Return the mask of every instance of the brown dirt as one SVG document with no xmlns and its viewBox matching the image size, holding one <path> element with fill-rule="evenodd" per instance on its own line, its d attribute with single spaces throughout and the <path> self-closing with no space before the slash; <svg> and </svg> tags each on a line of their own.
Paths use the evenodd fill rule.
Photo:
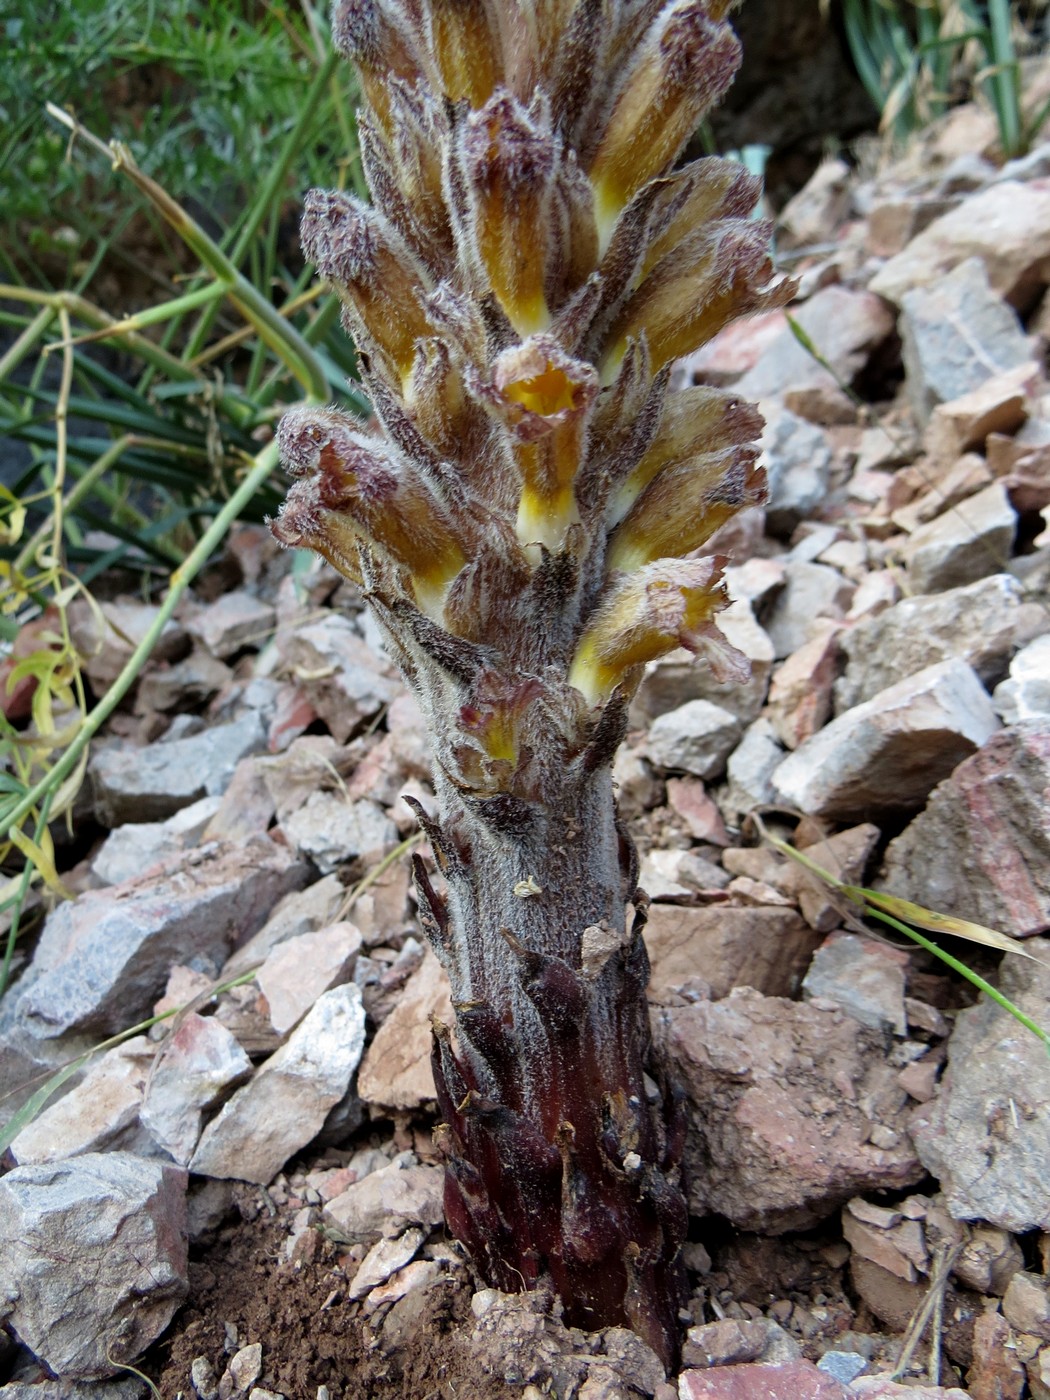
<svg viewBox="0 0 1050 1400">
<path fill-rule="evenodd" d="M 381 1314 L 367 1319 L 360 1302 L 346 1302 L 346 1289 L 357 1266 L 337 1244 L 311 1231 L 308 1246 L 288 1261 L 284 1247 L 290 1223 L 289 1214 L 253 1219 L 260 1195 L 247 1187 L 238 1202 L 247 1217 L 222 1229 L 213 1243 L 190 1263 L 190 1297 L 167 1335 L 142 1364 L 165 1400 L 197 1400 L 190 1379 L 192 1361 L 205 1356 L 219 1379 L 236 1349 L 260 1341 L 263 1349 L 263 1370 L 256 1384 L 293 1400 L 312 1400 L 325 1385 L 332 1400 L 389 1400 L 409 1396 L 417 1400 L 500 1400 L 512 1394 L 501 1380 L 482 1375 L 464 1343 L 471 1329 L 471 1287 L 463 1271 L 428 1292 L 401 1345 L 393 1349 L 381 1334 Z"/>
</svg>

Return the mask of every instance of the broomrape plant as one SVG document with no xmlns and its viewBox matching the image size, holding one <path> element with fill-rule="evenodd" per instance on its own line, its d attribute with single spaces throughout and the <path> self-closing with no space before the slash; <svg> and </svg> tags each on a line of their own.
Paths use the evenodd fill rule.
<svg viewBox="0 0 1050 1400">
<path fill-rule="evenodd" d="M 684 645 L 720 675 L 746 674 L 746 664 L 717 631 L 725 558 L 698 553 L 723 522 L 764 498 L 756 409 L 711 387 L 671 390 L 671 365 L 736 316 L 785 303 L 793 288 L 770 284 L 769 226 L 751 219 L 760 186 L 740 165 L 712 157 L 672 169 L 688 137 L 732 81 L 741 53 L 720 0 L 339 0 L 332 28 L 339 49 L 356 64 L 364 97 L 359 136 L 373 207 L 343 193 L 312 191 L 301 227 L 305 252 L 340 296 L 375 415 L 372 429 L 337 409 L 297 408 L 282 419 L 278 447 L 296 481 L 272 529 L 283 544 L 310 547 L 361 587 L 424 714 L 433 744 L 438 816 L 418 810 L 439 874 L 414 859 L 421 923 L 451 982 L 456 1026 L 435 1022 L 433 1059 L 446 1159 L 446 1218 L 490 1284 L 509 1291 L 551 1280 L 575 1326 L 630 1325 L 673 1364 L 687 1211 L 678 1176 L 683 1124 L 673 1087 L 649 1079 L 645 908 L 633 845 L 616 812 L 610 768 L 644 664 Z"/>
</svg>

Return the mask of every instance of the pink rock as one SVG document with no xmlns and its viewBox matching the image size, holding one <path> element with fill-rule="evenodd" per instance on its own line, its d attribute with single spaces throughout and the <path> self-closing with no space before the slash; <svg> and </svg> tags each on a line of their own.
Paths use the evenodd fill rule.
<svg viewBox="0 0 1050 1400">
<path fill-rule="evenodd" d="M 745 1230 L 806 1229 L 861 1191 L 898 1188 L 921 1179 L 922 1169 L 906 1134 L 896 1068 L 888 1062 L 882 1036 L 861 1026 L 841 1011 L 764 996 L 748 988 L 735 988 L 725 1000 L 654 1010 L 651 1020 L 658 1057 L 686 1091 L 690 1124 L 685 1151 L 685 1174 L 693 1213 L 717 1212 Z M 894 1145 L 878 1148 L 871 1139 L 874 1127 L 890 1131 Z"/>
<path fill-rule="evenodd" d="M 884 1376 L 875 1375 L 859 1377 L 851 1383 L 850 1392 L 852 1396 L 861 1397 L 865 1400 L 969 1400 L 967 1392 L 957 1387 L 923 1386 L 901 1385 Z"/>
<path fill-rule="evenodd" d="M 789 656 L 774 675 L 768 698 L 769 717 L 778 738 L 790 751 L 819 730 L 831 715 L 833 687 L 841 666 L 841 650 L 838 639 L 839 625 L 829 620 L 816 635 Z"/>
<path fill-rule="evenodd" d="M 685 366 L 691 382 L 715 385 L 728 385 L 755 366 L 764 353 L 786 328 L 786 316 L 783 310 L 778 309 L 732 322 L 710 341 L 687 359 Z"/>
<path fill-rule="evenodd" d="M 412 975 L 394 1009 L 380 1027 L 361 1064 L 358 1079 L 358 1091 L 364 1102 L 398 1110 L 415 1109 L 436 1097 L 430 1061 L 432 1035 L 430 1017 L 434 1014 L 449 1025 L 453 1020 L 448 979 L 433 953 L 428 949 L 418 970 Z"/>
<path fill-rule="evenodd" d="M 1010 1327 L 1005 1317 L 996 1312 L 987 1312 L 977 1318 L 974 1325 L 973 1362 L 967 1376 L 967 1386 L 971 1400 L 1020 1400 L 1025 1388 L 1025 1369 L 1016 1353 Z"/>
<path fill-rule="evenodd" d="M 348 979 L 362 943 L 361 932 L 352 922 L 339 922 L 282 942 L 269 955 L 257 975 L 257 983 L 269 1003 L 271 1025 L 282 1036 L 306 1013 L 322 993 Z"/>
<path fill-rule="evenodd" d="M 716 803 L 706 792 L 702 780 L 690 777 L 682 778 L 672 778 L 667 781 L 667 797 L 669 806 L 683 819 L 691 835 L 698 840 L 721 846 L 729 845 L 729 840 L 721 813 Z"/>
<path fill-rule="evenodd" d="M 817 943 L 817 937 L 793 909 L 782 907 L 739 907 L 725 906 L 693 908 L 653 904 L 644 934 L 651 962 L 649 997 L 654 1003 L 675 1005 L 683 1000 L 682 993 L 700 980 L 715 998 L 725 997 L 734 986 L 746 985 L 769 995 L 794 995 Z"/>
<path fill-rule="evenodd" d="M 679 1377 L 679 1400 L 849 1400 L 850 1392 L 836 1380 L 807 1361 L 800 1360 L 779 1365 L 749 1364 L 683 1372 Z"/>
</svg>

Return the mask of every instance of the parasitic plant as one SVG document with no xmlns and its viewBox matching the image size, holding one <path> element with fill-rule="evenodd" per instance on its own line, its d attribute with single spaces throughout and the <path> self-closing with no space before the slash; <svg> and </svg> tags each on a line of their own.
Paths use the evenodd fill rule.
<svg viewBox="0 0 1050 1400">
<path fill-rule="evenodd" d="M 751 217 L 760 188 L 740 165 L 712 157 L 673 169 L 685 141 L 732 80 L 740 55 L 721 0 L 338 0 L 333 23 L 336 44 L 358 67 L 364 100 L 359 133 L 373 207 L 339 192 L 311 192 L 302 226 L 303 249 L 341 298 L 376 416 L 372 429 L 338 410 L 295 409 L 283 418 L 278 436 L 285 466 L 297 477 L 273 530 L 284 544 L 310 547 L 361 587 L 424 714 L 433 744 L 437 817 L 420 812 L 439 874 L 414 865 L 422 925 L 451 982 L 456 1025 L 434 1024 L 434 1073 L 441 1112 L 448 1221 L 491 1286 L 512 1290 L 551 1280 L 576 1326 L 630 1325 L 673 1363 L 687 1215 L 677 1169 L 683 1129 L 673 1089 L 647 1078 L 645 907 L 632 842 L 617 816 L 610 768 L 644 664 L 683 645 L 721 674 L 747 668 L 716 628 L 724 560 L 701 550 L 733 513 L 764 500 L 755 409 L 707 386 L 671 389 L 671 364 L 739 315 L 783 303 L 790 288 L 770 285 L 769 226 Z"/>
</svg>

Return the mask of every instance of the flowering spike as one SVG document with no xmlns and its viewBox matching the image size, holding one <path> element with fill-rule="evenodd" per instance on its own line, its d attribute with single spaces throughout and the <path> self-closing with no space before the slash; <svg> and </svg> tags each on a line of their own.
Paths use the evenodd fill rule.
<svg viewBox="0 0 1050 1400">
<path fill-rule="evenodd" d="M 278 446 L 297 480 L 273 529 L 280 541 L 312 548 L 362 586 L 390 652 L 417 698 L 432 737 L 438 817 L 422 817 L 443 888 L 416 862 L 421 922 L 449 976 L 459 1032 L 435 1024 L 434 1077 L 441 1112 L 448 1222 L 492 1286 L 530 1288 L 549 1278 L 574 1326 L 634 1326 L 670 1365 L 676 1363 L 687 1211 L 678 1176 L 683 1141 L 672 1091 L 653 1104 L 644 1087 L 649 1052 L 644 911 L 635 850 L 616 812 L 610 770 L 643 665 L 683 645 L 721 678 L 745 666 L 714 625 L 725 598 L 720 559 L 689 558 L 733 512 L 763 500 L 758 413 L 729 394 L 703 387 L 671 392 L 673 361 L 735 316 L 787 300 L 791 285 L 769 286 L 768 226 L 751 221 L 759 184 L 737 164 L 709 158 L 672 170 L 699 117 L 731 81 L 740 54 L 720 0 L 336 0 L 332 34 L 358 66 L 365 103 L 359 126 L 372 209 L 341 193 L 309 194 L 302 247 L 340 296 L 374 412 L 374 433 L 330 408 L 294 408 L 281 423 Z"/>
</svg>

